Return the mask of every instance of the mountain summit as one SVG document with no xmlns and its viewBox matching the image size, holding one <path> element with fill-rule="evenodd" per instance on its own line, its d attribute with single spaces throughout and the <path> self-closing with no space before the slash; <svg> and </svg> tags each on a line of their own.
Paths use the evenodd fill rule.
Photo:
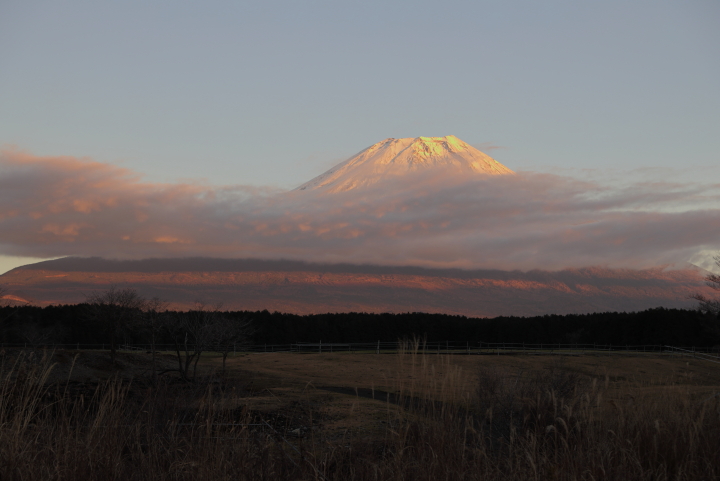
<svg viewBox="0 0 720 481">
<path fill-rule="evenodd" d="M 513 174 L 514 172 L 487 155 L 454 136 L 450 135 L 445 137 L 425 137 L 394 139 L 388 138 L 371 146 L 297 188 L 296 190 L 319 190 L 330 193 L 342 192 L 373 184 L 379 181 L 399 177 L 412 172 L 419 172 L 435 169 L 445 174 L 466 176 L 476 174 Z"/>
</svg>

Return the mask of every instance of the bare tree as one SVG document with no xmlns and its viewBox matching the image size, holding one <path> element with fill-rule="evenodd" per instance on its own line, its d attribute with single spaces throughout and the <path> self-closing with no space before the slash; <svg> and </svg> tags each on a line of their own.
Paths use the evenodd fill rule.
<svg viewBox="0 0 720 481">
<path fill-rule="evenodd" d="M 7 326 L 6 322 L 14 315 L 17 309 L 16 310 L 12 310 L 9 314 L 5 312 L 0 313 L 0 337 L 4 337 L 4 336 L 7 331 Z M 7 288 L 0 284 L 0 309 L 10 306 L 5 297 L 8 293 Z"/>
<path fill-rule="evenodd" d="M 132 288 L 122 288 L 112 285 L 108 290 L 87 295 L 87 315 L 90 320 L 101 324 L 110 345 L 110 355 L 113 365 L 116 357 L 117 341 L 120 334 L 139 319 L 148 302 Z"/>
<path fill-rule="evenodd" d="M 11 294 L 10 290 L 5 286 L 0 285 L 0 308 L 5 307 L 20 307 L 33 304 L 32 299 L 24 299 L 18 296 Z"/>
<path fill-rule="evenodd" d="M 210 340 L 209 344 L 211 349 L 222 354 L 222 372 L 224 375 L 226 368 L 226 360 L 230 351 L 233 351 L 237 345 L 243 345 L 247 343 L 252 332 L 251 322 L 246 319 L 236 320 L 220 315 L 213 322 L 210 327 Z"/>
<path fill-rule="evenodd" d="M 720 316 L 720 299 L 712 299 L 701 294 L 697 294 L 691 297 L 699 302 L 698 310 Z M 713 289 L 720 292 L 720 275 L 710 273 L 706 278 L 706 284 Z M 715 262 L 718 267 L 720 267 L 720 255 L 714 257 Z"/>
<path fill-rule="evenodd" d="M 16 306 L 21 303 L 16 302 L 10 294 L 10 292 L 8 288 L 0 284 L 0 308 Z"/>
<path fill-rule="evenodd" d="M 31 347 L 35 348 L 52 343 L 53 341 L 57 341 L 58 335 L 61 331 L 57 326 L 49 327 L 42 327 L 36 322 L 32 322 L 21 325 L 19 333 L 20 335 Z"/>
<path fill-rule="evenodd" d="M 143 314 L 139 317 L 140 323 L 140 327 L 147 331 L 152 359 L 152 380 L 153 384 L 157 384 L 156 347 L 156 342 L 162 331 L 167 328 L 169 317 L 167 312 L 168 304 L 156 297 L 146 301 L 143 307 Z"/>
<path fill-rule="evenodd" d="M 183 379 L 190 380 L 190 367 L 193 371 L 191 379 L 195 379 L 197 366 L 201 356 L 208 348 L 211 340 L 212 326 L 219 314 L 219 307 L 212 308 L 203 303 L 198 301 L 193 310 L 179 314 L 177 322 L 168 330 L 174 344 L 178 362 L 178 371 Z"/>
<path fill-rule="evenodd" d="M 6 329 L 5 322 L 15 315 L 23 305 L 29 304 L 29 302 L 22 302 L 11 296 L 8 289 L 4 286 L 0 284 L 0 308 L 11 308 L 9 313 L 0 313 L 0 331 L 4 331 Z"/>
<path fill-rule="evenodd" d="M 213 351 L 221 353 L 223 357 L 223 374 L 226 367 L 226 360 L 229 354 L 238 344 L 242 345 L 248 340 L 252 332 L 250 322 L 244 319 L 240 320 L 232 320 L 220 312 L 221 305 L 210 307 L 201 302 L 196 302 L 195 309 L 180 314 L 176 322 L 170 327 L 169 332 L 174 344 L 178 362 L 178 371 L 185 380 L 195 379 L 199 360 L 204 352 Z M 192 366 L 192 376 L 189 372 Z"/>
</svg>

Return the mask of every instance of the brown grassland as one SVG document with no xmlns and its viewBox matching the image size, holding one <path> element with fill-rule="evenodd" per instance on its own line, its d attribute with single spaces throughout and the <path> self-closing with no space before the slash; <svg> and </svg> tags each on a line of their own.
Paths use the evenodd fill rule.
<svg viewBox="0 0 720 481">
<path fill-rule="evenodd" d="M 720 480 L 720 365 L 689 357 L 650 355 L 449 355 L 423 354 L 417 343 L 405 343 L 397 353 L 275 353 L 239 355 L 229 358 L 226 372 L 222 373 L 220 356 L 205 355 L 197 380 L 188 383 L 167 371 L 156 385 L 151 382 L 149 353 L 120 353 L 114 366 L 106 352 L 8 350 L 0 352 L 2 371 L 0 390 L 0 480 L 78 479 L 159 480 L 285 479 L 298 480 L 475 480 Z M 173 357 L 163 354 L 159 369 L 173 369 Z"/>
</svg>

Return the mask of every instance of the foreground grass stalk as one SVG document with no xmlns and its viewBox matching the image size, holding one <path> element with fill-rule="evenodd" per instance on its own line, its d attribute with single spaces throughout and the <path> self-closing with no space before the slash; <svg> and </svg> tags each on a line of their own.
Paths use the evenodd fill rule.
<svg viewBox="0 0 720 481">
<path fill-rule="evenodd" d="M 547 480 L 661 480 L 719 479 L 720 471 L 720 396 L 704 396 L 697 400 L 689 390 L 669 388 L 652 397 L 637 400 L 622 392 L 610 392 L 607 384 L 559 368 L 533 373 L 486 368 L 479 371 L 476 382 L 470 385 L 449 356 L 422 356 L 419 341 L 398 350 L 395 402 L 387 405 L 388 421 L 384 435 L 370 440 L 348 438 L 333 443 L 316 434 L 297 442 L 272 428 L 247 426 L 258 423 L 248 409 L 227 407 L 242 404 L 242 400 L 216 384 L 159 383 L 144 387 L 116 378 L 100 383 L 90 394 L 73 392 L 67 385 L 48 385 L 53 366 L 50 355 L 23 353 L 2 365 L 0 391 L 0 479 L 127 480 L 309 479 L 325 480 Z"/>
</svg>

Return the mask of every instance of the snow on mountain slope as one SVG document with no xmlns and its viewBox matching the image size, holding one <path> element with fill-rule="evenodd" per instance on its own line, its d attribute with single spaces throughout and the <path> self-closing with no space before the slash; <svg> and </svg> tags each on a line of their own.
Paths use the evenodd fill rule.
<svg viewBox="0 0 720 481">
<path fill-rule="evenodd" d="M 452 175 L 465 176 L 477 174 L 514 174 L 514 172 L 487 155 L 454 136 L 450 135 L 445 137 L 422 137 L 397 139 L 389 138 L 375 144 L 297 188 L 296 191 L 311 190 L 318 190 L 329 193 L 337 193 L 371 185 L 383 180 L 398 178 L 414 172 L 430 172 L 435 169 L 444 175 Z"/>
</svg>

